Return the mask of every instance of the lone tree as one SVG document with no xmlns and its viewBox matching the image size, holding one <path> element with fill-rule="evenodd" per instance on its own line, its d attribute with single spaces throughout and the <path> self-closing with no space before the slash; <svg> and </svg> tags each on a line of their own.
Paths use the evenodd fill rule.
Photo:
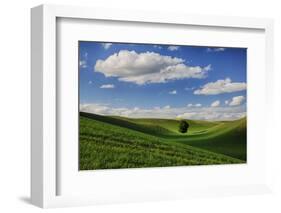
<svg viewBox="0 0 281 213">
<path fill-rule="evenodd" d="M 181 120 L 179 126 L 179 132 L 184 133 L 186 133 L 188 131 L 189 125 L 185 120 Z"/>
</svg>

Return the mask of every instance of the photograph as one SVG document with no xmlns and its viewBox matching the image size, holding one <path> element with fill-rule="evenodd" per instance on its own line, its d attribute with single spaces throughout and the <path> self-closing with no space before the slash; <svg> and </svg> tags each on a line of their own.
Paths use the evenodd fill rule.
<svg viewBox="0 0 281 213">
<path fill-rule="evenodd" d="M 78 41 L 78 53 L 79 109 L 78 113 L 79 119 L 79 170 L 93 170 L 166 167 L 183 166 L 247 164 L 247 48 L 207 46 L 197 46 L 184 44 L 128 43 L 121 43 L 109 41 Z"/>
</svg>

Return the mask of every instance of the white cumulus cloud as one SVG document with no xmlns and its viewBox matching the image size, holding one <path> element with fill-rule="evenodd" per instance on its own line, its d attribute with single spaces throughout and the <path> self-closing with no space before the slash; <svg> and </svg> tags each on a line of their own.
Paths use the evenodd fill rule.
<svg viewBox="0 0 281 213">
<path fill-rule="evenodd" d="M 179 46 L 168 46 L 168 50 L 173 51 L 175 51 L 179 49 Z"/>
<path fill-rule="evenodd" d="M 233 97 L 229 102 L 228 100 L 228 105 L 231 106 L 237 106 L 242 104 L 245 99 L 245 97 L 243 96 L 235 96 L 237 97 Z"/>
<path fill-rule="evenodd" d="M 112 89 L 116 87 L 112 84 L 104 84 L 106 85 L 101 85 L 100 88 L 105 89 Z"/>
<path fill-rule="evenodd" d="M 220 102 L 221 101 L 218 100 L 214 101 L 212 104 L 211 102 L 211 107 L 218 107 L 220 104 Z"/>
<path fill-rule="evenodd" d="M 208 72 L 211 68 L 211 64 L 205 67 L 195 66 L 189 66 L 185 64 L 183 59 L 175 57 L 161 55 L 158 53 L 152 52 L 148 52 L 138 53 L 134 51 L 122 50 L 117 53 L 115 53 L 104 60 L 97 60 L 95 66 L 95 71 L 102 73 L 107 77 L 117 77 L 119 81 L 130 82 L 140 85 L 152 83 L 164 83 L 168 81 L 173 80 L 189 78 L 205 78 Z"/>
<path fill-rule="evenodd" d="M 246 86 L 247 86 L 245 82 L 232 82 L 230 78 L 226 78 L 225 80 L 218 80 L 215 82 L 211 82 L 206 84 L 199 89 L 194 91 L 194 94 L 197 95 L 215 95 L 225 93 L 229 93 L 246 90 Z"/>
</svg>

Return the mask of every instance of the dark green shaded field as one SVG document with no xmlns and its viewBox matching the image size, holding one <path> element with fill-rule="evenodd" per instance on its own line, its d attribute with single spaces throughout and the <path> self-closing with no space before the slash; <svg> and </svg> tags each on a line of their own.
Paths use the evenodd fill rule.
<svg viewBox="0 0 281 213">
<path fill-rule="evenodd" d="M 190 125 L 189 132 L 184 134 L 177 132 L 179 121 L 170 119 L 135 119 L 120 117 L 103 116 L 80 112 L 80 142 L 79 146 L 80 158 L 80 170 L 106 169 L 125 168 L 160 167 L 167 166 L 201 165 L 220 164 L 245 163 L 246 159 L 246 118 L 237 121 L 219 122 L 195 121 L 187 120 Z"/>
</svg>

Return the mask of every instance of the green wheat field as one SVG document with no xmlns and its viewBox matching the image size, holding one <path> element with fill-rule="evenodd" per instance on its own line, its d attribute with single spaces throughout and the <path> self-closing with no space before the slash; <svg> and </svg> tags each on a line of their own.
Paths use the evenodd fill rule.
<svg viewBox="0 0 281 213">
<path fill-rule="evenodd" d="M 130 168 L 163 167 L 197 165 L 234 164 L 246 163 L 246 117 L 235 121 L 204 121 L 186 120 L 189 125 L 188 133 L 180 133 L 178 130 L 180 121 L 175 119 L 164 119 L 130 118 L 115 116 L 104 116 L 90 113 L 80 112 L 79 149 L 79 170 L 113 169 Z"/>
</svg>

